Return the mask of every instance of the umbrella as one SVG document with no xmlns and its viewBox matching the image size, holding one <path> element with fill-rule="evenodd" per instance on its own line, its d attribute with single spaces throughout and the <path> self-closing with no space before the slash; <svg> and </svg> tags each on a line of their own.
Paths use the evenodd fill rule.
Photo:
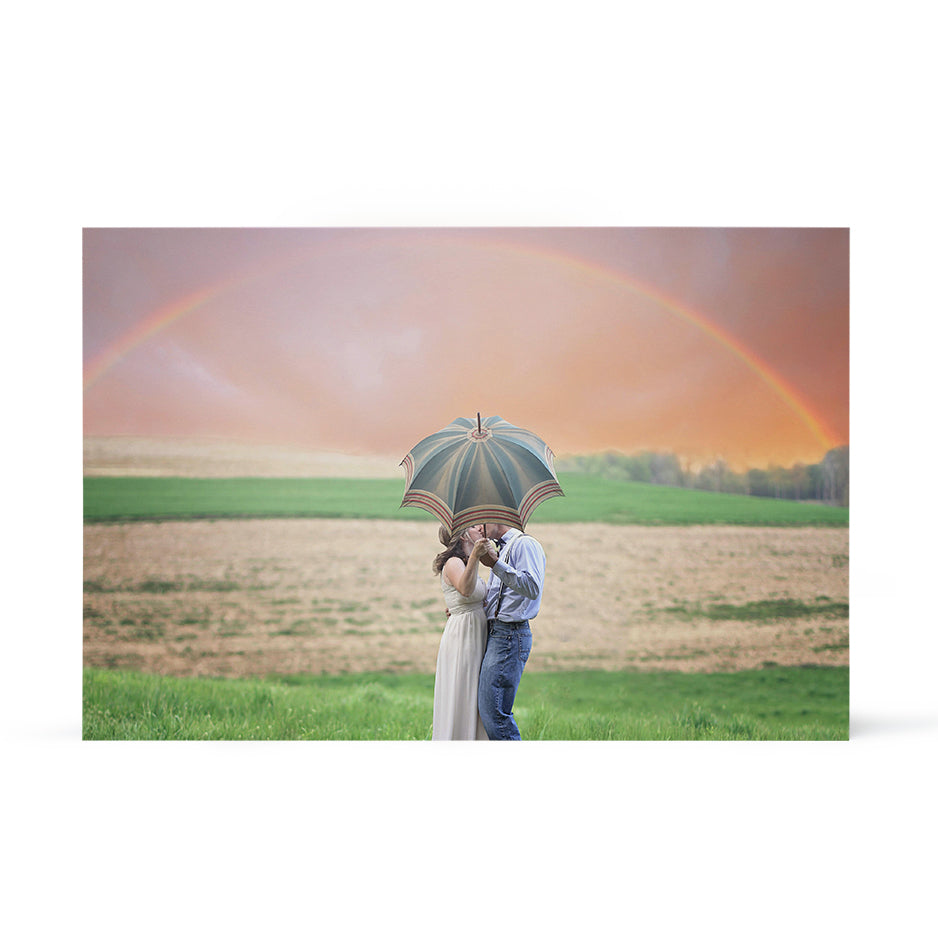
<svg viewBox="0 0 938 938">
<path fill-rule="evenodd" d="M 481 523 L 502 523 L 522 530 L 533 511 L 545 499 L 563 494 L 553 469 L 553 454 L 545 442 L 531 432 L 516 426 L 496 415 L 483 420 L 477 413 L 477 420 L 458 418 L 446 427 L 418 442 L 401 462 L 407 474 L 402 506 L 415 505 L 433 513 L 450 532 Z"/>
</svg>

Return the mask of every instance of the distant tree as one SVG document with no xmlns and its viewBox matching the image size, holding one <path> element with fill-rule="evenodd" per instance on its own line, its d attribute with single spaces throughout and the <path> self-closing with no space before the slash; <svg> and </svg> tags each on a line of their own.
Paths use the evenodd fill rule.
<svg viewBox="0 0 938 938">
<path fill-rule="evenodd" d="M 821 464 L 824 483 L 824 500 L 837 505 L 845 506 L 849 505 L 849 446 L 842 446 L 829 451 L 825 456 Z"/>
<path fill-rule="evenodd" d="M 748 481 L 746 475 L 728 470 L 724 477 L 724 491 L 734 494 L 748 494 Z"/>
<path fill-rule="evenodd" d="M 695 487 L 696 475 L 693 469 L 693 464 L 689 458 L 685 458 L 683 462 L 679 464 L 681 473 L 682 485 L 691 488 Z"/>
<path fill-rule="evenodd" d="M 783 467 L 773 464 L 768 467 L 767 475 L 771 491 L 775 498 L 781 498 L 786 484 L 786 471 Z"/>
<path fill-rule="evenodd" d="M 629 459 L 629 468 L 630 476 L 633 481 L 644 482 L 648 483 L 652 482 L 651 459 L 652 454 L 643 450 Z"/>
<path fill-rule="evenodd" d="M 824 485 L 823 470 L 821 464 L 813 464 L 807 466 L 808 484 L 809 490 L 813 499 L 820 501 L 824 499 Z"/>
<path fill-rule="evenodd" d="M 726 479 L 729 472 L 728 464 L 721 458 L 716 461 L 713 465 L 713 469 L 717 492 L 723 492 L 726 487 Z"/>
<path fill-rule="evenodd" d="M 613 451 L 609 451 L 602 454 L 602 475 L 607 478 L 620 479 L 628 479 L 629 475 L 626 463 L 627 459 L 623 454 Z"/>
<path fill-rule="evenodd" d="M 829 451 L 821 463 L 809 465 L 798 463 L 788 468 L 773 464 L 767 469 L 749 469 L 741 473 L 734 472 L 722 457 L 696 471 L 688 456 L 681 460 L 674 453 L 643 451 L 631 455 L 612 450 L 598 453 L 564 457 L 555 462 L 558 472 L 582 472 L 598 475 L 605 478 L 702 489 L 710 491 L 776 498 L 821 500 L 840 505 L 849 505 L 849 447 L 843 446 Z"/>
<path fill-rule="evenodd" d="M 798 462 L 789 470 L 789 474 L 792 486 L 794 490 L 794 498 L 800 501 L 810 490 L 808 468 L 802 463 Z"/>
<path fill-rule="evenodd" d="M 768 473 L 764 470 L 753 468 L 748 471 L 748 478 L 750 494 L 754 496 L 768 497 L 771 494 Z"/>
<path fill-rule="evenodd" d="M 731 473 L 727 463 L 722 459 L 718 459 L 714 462 L 703 467 L 697 477 L 696 487 L 709 491 L 718 492 L 727 491 L 727 483 Z"/>
<path fill-rule="evenodd" d="M 679 461 L 673 453 L 650 453 L 649 466 L 651 481 L 656 484 L 674 486 L 682 485 L 683 475 Z"/>
</svg>

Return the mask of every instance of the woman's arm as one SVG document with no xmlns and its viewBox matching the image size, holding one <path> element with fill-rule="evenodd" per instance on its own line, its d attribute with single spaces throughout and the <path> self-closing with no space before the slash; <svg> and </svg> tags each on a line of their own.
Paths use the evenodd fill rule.
<svg viewBox="0 0 938 938">
<path fill-rule="evenodd" d="M 481 539 L 474 544 L 467 562 L 463 562 L 459 557 L 450 557 L 444 566 L 443 571 L 449 582 L 464 596 L 469 597 L 475 588 L 478 577 L 478 562 L 481 555 L 487 552 L 489 543 L 487 539 Z"/>
</svg>

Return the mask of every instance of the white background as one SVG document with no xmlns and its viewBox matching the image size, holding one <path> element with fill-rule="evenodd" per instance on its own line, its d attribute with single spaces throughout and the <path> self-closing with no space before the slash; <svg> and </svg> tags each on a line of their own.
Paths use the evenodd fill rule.
<svg viewBox="0 0 938 938">
<path fill-rule="evenodd" d="M 81 924 L 101 935 L 316 933 L 472 935 L 496 932 L 766 935 L 919 932 L 934 874 L 935 811 L 932 760 L 936 731 L 931 464 L 934 388 L 935 149 L 931 128 L 934 57 L 920 3 L 892 3 L 886 11 L 842 3 L 478 3 L 223 4 L 190 1 L 141 6 L 96 2 L 9 11 L 2 69 L 7 101 L 4 153 L 6 495 L 13 522 L 7 528 L 3 709 L 6 894 L 1 915 L 22 935 L 60 934 Z M 393 744 L 81 743 L 81 228 L 101 226 L 439 225 L 830 226 L 851 228 L 851 741 L 831 744 L 581 743 L 472 748 Z"/>
</svg>

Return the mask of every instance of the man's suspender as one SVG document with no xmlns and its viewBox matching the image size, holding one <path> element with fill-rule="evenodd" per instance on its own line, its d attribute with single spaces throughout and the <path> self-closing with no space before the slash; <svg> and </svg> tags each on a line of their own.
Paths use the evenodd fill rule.
<svg viewBox="0 0 938 938">
<path fill-rule="evenodd" d="M 505 587 L 505 581 L 500 578 L 500 586 L 496 606 L 492 618 L 497 620 L 498 615 L 502 601 L 503 594 Z M 515 543 L 525 536 L 523 533 L 518 535 L 509 543 L 505 554 L 505 558 L 503 562 L 507 563 L 507 560 L 511 550 Z"/>
</svg>

